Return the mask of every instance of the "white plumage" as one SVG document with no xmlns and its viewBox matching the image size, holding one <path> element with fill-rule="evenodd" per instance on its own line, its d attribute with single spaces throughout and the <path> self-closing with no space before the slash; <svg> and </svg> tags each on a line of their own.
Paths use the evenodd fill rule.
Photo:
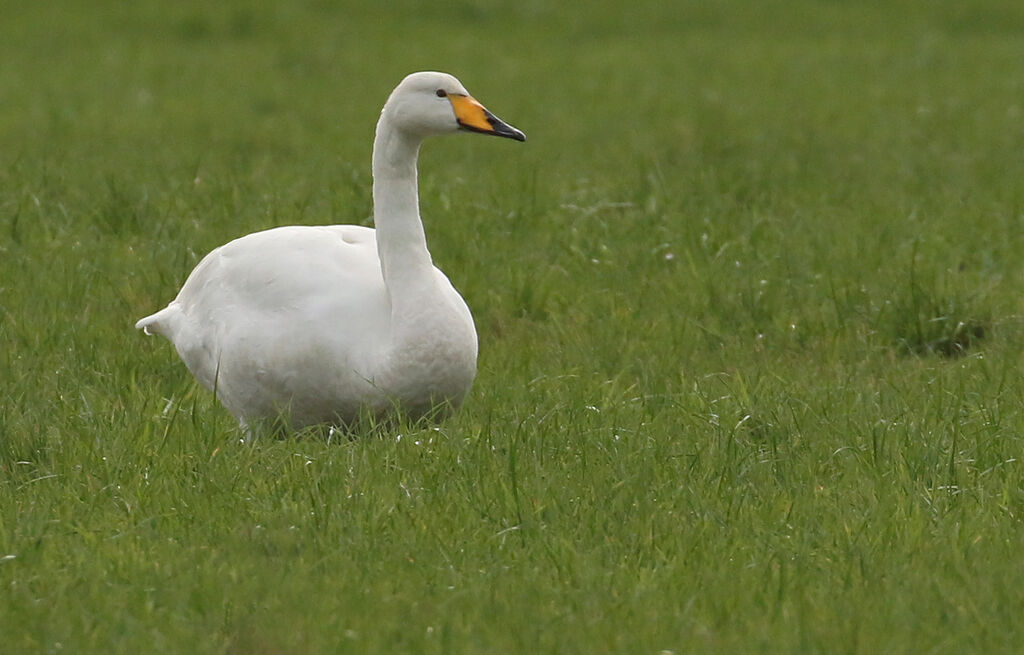
<svg viewBox="0 0 1024 655">
<path fill-rule="evenodd" d="M 347 423 L 363 412 L 379 414 L 398 408 L 410 415 L 421 415 L 439 407 L 457 407 L 470 389 L 476 371 L 477 337 L 470 310 L 444 274 L 432 264 L 419 214 L 416 163 L 419 147 L 425 136 L 465 130 L 524 140 L 523 133 L 497 119 L 472 98 L 458 80 L 444 73 L 425 72 L 408 75 L 390 95 L 377 125 L 373 156 L 374 229 L 352 225 L 280 227 L 243 236 L 212 251 L 195 267 L 177 296 L 166 308 L 137 322 L 136 327 L 169 338 L 190 371 L 247 428 L 254 422 L 279 420 L 293 428 L 323 423 Z"/>
</svg>

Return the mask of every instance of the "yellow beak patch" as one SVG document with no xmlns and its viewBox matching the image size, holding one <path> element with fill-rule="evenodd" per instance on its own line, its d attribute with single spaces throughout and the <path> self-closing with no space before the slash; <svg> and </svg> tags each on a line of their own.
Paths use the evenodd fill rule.
<svg viewBox="0 0 1024 655">
<path fill-rule="evenodd" d="M 491 113 L 480 103 L 470 96 L 449 93 L 447 97 L 451 103 L 457 121 L 460 127 L 466 130 L 509 138 L 519 141 L 525 141 L 525 135 L 519 130 L 505 123 Z"/>
<path fill-rule="evenodd" d="M 465 127 L 484 132 L 492 132 L 492 127 L 487 118 L 487 111 L 483 105 L 470 96 L 449 94 L 448 97 L 453 107 L 458 122 Z"/>
</svg>

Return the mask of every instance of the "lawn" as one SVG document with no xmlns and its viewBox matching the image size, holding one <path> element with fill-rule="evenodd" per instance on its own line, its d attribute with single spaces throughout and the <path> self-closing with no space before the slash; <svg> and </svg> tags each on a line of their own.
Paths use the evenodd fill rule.
<svg viewBox="0 0 1024 655">
<path fill-rule="evenodd" d="M 1015 1 L 596 1 L 585 5 L 481 0 L 441 3 L 71 2 L 0 2 L 0 653 L 171 653 L 249 655 L 328 653 L 1015 653 L 1024 641 L 1024 319 L 1024 7 Z M 166 341 L 136 333 L 132 323 L 169 302 L 203 253 L 239 235 L 277 225 L 370 222 L 370 148 L 376 115 L 391 89 L 406 73 L 424 68 L 453 72 L 493 112 L 528 134 L 526 144 L 469 135 L 427 142 L 420 161 L 421 206 L 432 253 L 474 311 L 481 344 L 480 374 L 462 412 L 438 425 L 381 426 L 355 439 L 307 433 L 244 442 L 234 420 L 193 380 Z"/>
</svg>

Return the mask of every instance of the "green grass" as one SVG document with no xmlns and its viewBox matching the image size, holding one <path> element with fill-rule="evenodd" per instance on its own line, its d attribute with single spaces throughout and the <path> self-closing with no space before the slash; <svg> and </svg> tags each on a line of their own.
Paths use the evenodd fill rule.
<svg viewBox="0 0 1024 655">
<path fill-rule="evenodd" d="M 1024 8 L 1008 0 L 917 2 L 594 2 L 583 10 L 546 1 L 446 3 L 240 3 L 0 3 L 0 620 L 0 653 L 311 653 L 1012 653 L 1024 641 L 1024 380 L 1024 324 Z M 135 333 L 132 323 L 167 302 L 204 252 L 240 234 L 289 223 L 366 222 L 370 216 L 369 159 L 373 123 L 388 92 L 406 72 L 427 68 L 452 71 L 495 113 L 528 133 L 526 144 L 469 136 L 427 143 L 421 162 L 421 197 L 432 253 L 473 307 L 482 343 L 479 380 L 463 411 L 435 428 L 402 426 L 343 441 L 304 435 L 244 444 L 230 416 L 193 382 L 168 343 Z"/>
</svg>

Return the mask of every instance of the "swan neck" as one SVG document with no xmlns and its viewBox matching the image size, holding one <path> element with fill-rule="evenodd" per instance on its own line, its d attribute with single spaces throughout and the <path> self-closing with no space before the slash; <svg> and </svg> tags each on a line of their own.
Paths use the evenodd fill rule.
<svg viewBox="0 0 1024 655">
<path fill-rule="evenodd" d="M 403 190 L 411 194 L 414 200 L 416 196 L 417 158 L 422 139 L 413 137 L 406 132 L 396 128 L 389 119 L 386 107 L 377 125 L 374 142 L 372 160 L 372 169 L 374 181 L 374 200 L 376 209 L 378 201 L 387 201 L 387 194 Z M 395 188 L 398 183 L 404 183 L 406 188 Z M 387 187 L 378 189 L 378 183 L 384 183 Z M 385 195 L 378 196 L 378 191 L 384 191 Z"/>
<path fill-rule="evenodd" d="M 416 287 L 433 278 L 429 273 L 433 265 L 428 250 L 418 204 L 417 162 L 421 139 L 396 128 L 389 122 L 386 108 L 377 126 L 372 162 L 373 170 L 373 203 L 378 252 L 385 282 L 391 294 L 393 303 L 400 302 L 403 292 L 416 293 Z"/>
</svg>

